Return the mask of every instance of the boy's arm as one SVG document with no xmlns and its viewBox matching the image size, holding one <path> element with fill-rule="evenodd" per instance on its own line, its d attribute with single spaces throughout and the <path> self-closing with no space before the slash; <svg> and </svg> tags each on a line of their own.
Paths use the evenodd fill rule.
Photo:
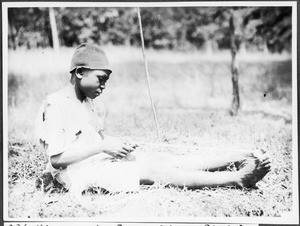
<svg viewBox="0 0 300 226">
<path fill-rule="evenodd" d="M 47 144 L 47 153 L 50 158 L 50 162 L 54 168 L 63 168 L 69 165 L 83 160 L 93 155 L 101 153 L 105 153 L 115 157 L 121 158 L 126 156 L 132 150 L 128 147 L 122 142 L 116 139 L 101 139 L 99 135 L 99 139 L 89 145 L 84 145 L 80 142 L 75 142 L 66 146 L 65 144 L 64 123 L 59 105 L 51 99 L 49 99 L 46 108 L 44 111 L 44 122 L 45 132 L 47 135 L 45 139 L 45 143 Z"/>
<path fill-rule="evenodd" d="M 101 153 L 105 153 L 114 157 L 118 158 L 122 158 L 126 156 L 126 155 L 134 150 L 132 147 L 125 144 L 119 140 L 117 139 L 102 139 L 104 140 L 99 139 L 95 144 L 88 146 L 82 147 L 76 147 L 75 145 L 70 147 L 60 154 L 54 155 L 50 157 L 51 163 L 54 168 L 63 168 L 69 165 L 83 160 L 94 155 Z"/>
</svg>

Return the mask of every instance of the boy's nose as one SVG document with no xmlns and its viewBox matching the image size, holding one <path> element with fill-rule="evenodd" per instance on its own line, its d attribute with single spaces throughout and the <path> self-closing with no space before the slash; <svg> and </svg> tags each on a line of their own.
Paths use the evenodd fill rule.
<svg viewBox="0 0 300 226">
<path fill-rule="evenodd" d="M 105 89 L 105 84 L 100 84 L 100 88 L 103 89 Z"/>
</svg>

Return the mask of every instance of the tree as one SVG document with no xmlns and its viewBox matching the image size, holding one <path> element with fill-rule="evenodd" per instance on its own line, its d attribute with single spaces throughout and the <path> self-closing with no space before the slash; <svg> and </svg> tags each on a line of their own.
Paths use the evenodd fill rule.
<svg viewBox="0 0 300 226">
<path fill-rule="evenodd" d="M 49 9 L 49 14 L 51 29 L 52 39 L 53 43 L 53 47 L 55 51 L 58 51 L 59 47 L 58 33 L 57 30 L 56 21 L 55 17 L 54 10 L 51 6 Z"/>
<path fill-rule="evenodd" d="M 215 49 L 230 49 L 229 9 L 243 10 L 245 14 L 242 14 L 244 30 L 244 37 L 242 40 L 247 48 L 258 49 L 268 49 L 273 52 L 280 52 L 284 50 L 290 51 L 291 41 L 291 7 L 245 7 L 241 8 L 225 7 L 167 7 L 151 8 L 141 8 L 141 13 L 145 35 L 145 41 L 146 47 L 157 48 L 164 48 L 186 50 L 193 48 L 204 49 L 210 52 Z M 75 46 L 82 42 L 92 42 L 100 44 L 104 44 L 111 43 L 115 45 L 140 45 L 137 17 L 135 8 L 85 8 L 54 8 L 55 15 L 57 22 L 59 41 L 62 46 Z M 52 35 L 48 8 L 8 8 L 9 35 L 9 48 L 16 48 L 23 46 L 30 48 L 52 46 L 54 41 Z M 236 42 L 238 50 L 241 43 L 237 37 Z"/>
<path fill-rule="evenodd" d="M 228 38 L 230 42 L 231 60 L 231 70 L 232 78 L 233 96 L 230 111 L 230 115 L 237 115 L 240 106 L 239 83 L 239 74 L 237 56 L 238 51 L 243 42 L 245 41 L 244 36 L 244 23 L 243 23 L 245 16 L 252 12 L 251 8 L 239 7 L 233 7 L 229 8 L 225 7 L 223 8 L 217 8 L 215 13 L 215 17 L 221 24 L 220 29 L 224 35 L 229 33 Z M 224 36 L 219 36 L 225 39 L 226 35 Z"/>
<path fill-rule="evenodd" d="M 48 10 L 47 8 L 8 8 L 8 14 L 9 32 L 8 36 L 9 40 L 9 48 L 13 48 L 15 49 L 21 46 L 24 46 L 28 48 L 46 47 L 50 45 L 51 39 L 50 25 L 49 21 Z"/>
<path fill-rule="evenodd" d="M 231 115 L 237 115 L 238 110 L 240 106 L 239 86 L 238 79 L 239 76 L 238 65 L 236 57 L 237 52 L 236 37 L 236 31 L 239 26 L 240 28 L 240 18 L 238 18 L 238 15 L 236 11 L 232 9 L 230 9 L 230 17 L 229 21 L 230 29 L 230 38 L 231 54 L 232 58 L 231 65 L 232 81 L 233 89 L 233 98 L 231 107 L 230 112 Z"/>
<path fill-rule="evenodd" d="M 247 37 L 250 43 L 259 46 L 264 45 L 272 52 L 282 52 L 283 50 L 290 51 L 291 49 L 292 26 L 292 22 L 291 18 L 292 14 L 292 7 L 255 7 L 249 14 L 245 16 L 244 22 L 244 26 L 252 28 L 252 34 Z"/>
</svg>

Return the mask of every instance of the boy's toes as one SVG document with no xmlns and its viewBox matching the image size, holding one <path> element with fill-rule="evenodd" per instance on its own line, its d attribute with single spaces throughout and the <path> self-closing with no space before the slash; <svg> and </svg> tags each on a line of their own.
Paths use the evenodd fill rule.
<svg viewBox="0 0 300 226">
<path fill-rule="evenodd" d="M 249 172 L 246 173 L 242 179 L 243 186 L 249 188 L 257 188 L 256 183 L 263 179 L 270 171 L 271 169 L 270 163 L 268 159 L 263 160 L 265 161 L 260 161 L 257 159 L 255 159 L 256 166 Z"/>
<path fill-rule="evenodd" d="M 266 160 L 267 161 L 262 161 L 260 165 L 263 166 L 265 166 L 270 165 L 270 161 Z"/>
<path fill-rule="evenodd" d="M 262 180 L 264 176 L 271 171 L 271 166 L 269 165 L 261 165 L 263 164 L 259 165 L 259 166 L 255 173 L 256 173 L 257 181 L 261 180 L 261 178 Z"/>
<path fill-rule="evenodd" d="M 260 163 L 260 167 L 263 168 L 270 168 L 271 167 L 271 163 L 268 158 L 264 160 Z"/>
</svg>

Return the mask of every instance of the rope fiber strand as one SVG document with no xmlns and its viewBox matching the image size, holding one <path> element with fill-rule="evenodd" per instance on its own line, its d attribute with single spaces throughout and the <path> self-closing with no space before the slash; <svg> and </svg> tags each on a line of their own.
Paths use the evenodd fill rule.
<svg viewBox="0 0 300 226">
<path fill-rule="evenodd" d="M 142 52 L 145 65 L 146 74 L 147 80 L 148 90 L 151 103 L 153 114 L 155 122 L 157 133 L 158 142 L 159 141 L 161 141 L 160 136 L 159 128 L 157 120 L 156 110 L 155 109 L 153 100 L 151 91 L 150 78 L 148 70 L 148 66 L 145 53 L 144 39 L 143 35 L 143 31 L 141 18 L 140 9 L 141 8 L 137 7 L 138 21 L 139 21 L 140 33 L 142 48 Z"/>
</svg>

